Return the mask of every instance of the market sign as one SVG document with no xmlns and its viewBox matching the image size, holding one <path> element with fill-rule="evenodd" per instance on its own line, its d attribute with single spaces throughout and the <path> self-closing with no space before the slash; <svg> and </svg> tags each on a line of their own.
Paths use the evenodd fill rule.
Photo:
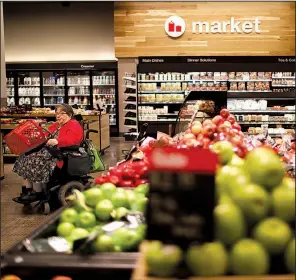
<svg viewBox="0 0 296 280">
<path fill-rule="evenodd" d="M 236 20 L 233 16 L 227 21 L 214 21 L 210 22 L 204 21 L 193 21 L 191 25 L 192 27 L 192 33 L 194 34 L 198 33 L 199 34 L 224 34 L 228 33 L 235 34 L 241 34 L 243 33 L 248 34 L 254 32 L 260 34 L 261 32 L 259 27 L 261 23 L 257 16 L 254 20 L 244 21 Z M 166 20 L 165 25 L 165 31 L 168 36 L 175 38 L 179 37 L 184 34 L 186 27 L 185 20 L 178 16 L 171 16 Z"/>
</svg>

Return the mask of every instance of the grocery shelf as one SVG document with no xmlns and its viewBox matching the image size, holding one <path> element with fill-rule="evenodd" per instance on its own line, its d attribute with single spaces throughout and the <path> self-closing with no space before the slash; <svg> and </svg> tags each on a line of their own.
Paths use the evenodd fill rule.
<svg viewBox="0 0 296 280">
<path fill-rule="evenodd" d="M 43 87 L 63 87 L 66 85 L 56 85 L 44 84 Z"/>
<path fill-rule="evenodd" d="M 87 87 L 91 85 L 87 84 L 89 85 L 81 84 L 68 84 L 69 87 L 72 87 L 70 86 L 75 87 L 87 86 Z"/>
<path fill-rule="evenodd" d="M 137 96 L 137 94 L 135 93 L 124 93 L 125 95 L 132 96 Z"/>
<path fill-rule="evenodd" d="M 57 103 L 55 104 L 44 104 L 44 106 L 56 106 L 60 104 Z M 75 105 L 73 104 L 68 104 L 71 105 Z M 78 103 L 77 105 L 79 105 Z"/>
<path fill-rule="evenodd" d="M 125 100 L 122 102 L 132 104 L 137 104 L 137 101 L 129 101 Z"/>
<path fill-rule="evenodd" d="M 89 94 L 78 94 L 72 95 L 72 94 L 67 96 L 71 97 L 80 96 L 84 96 L 88 97 L 91 95 Z"/>
<path fill-rule="evenodd" d="M 272 90 L 260 91 L 256 91 L 242 90 L 228 90 L 228 93 L 263 93 L 272 92 Z"/>
<path fill-rule="evenodd" d="M 14 85 L 6 85 L 6 87 L 14 87 Z"/>
<path fill-rule="evenodd" d="M 231 113 L 241 113 L 239 114 L 248 113 L 265 113 L 263 114 L 268 113 L 266 114 L 271 113 L 278 113 L 289 114 L 287 113 L 295 114 L 295 110 L 269 110 L 265 109 L 267 110 L 230 110 Z"/>
<path fill-rule="evenodd" d="M 295 85 L 282 85 L 276 84 L 272 84 L 272 87 L 295 87 Z"/>
<path fill-rule="evenodd" d="M 138 104 L 140 105 L 139 106 L 143 105 L 144 103 L 144 105 L 149 104 L 153 104 L 158 105 L 156 104 L 165 105 L 170 105 L 179 104 L 183 104 L 183 102 L 142 102 Z"/>
<path fill-rule="evenodd" d="M 136 122 L 137 118 L 135 117 L 128 117 L 124 116 L 125 119 L 135 120 Z"/>
<path fill-rule="evenodd" d="M 96 87 L 101 86 L 115 86 L 115 84 L 94 84 L 92 85 Z"/>
<path fill-rule="evenodd" d="M 238 98 L 243 99 L 241 98 L 248 99 L 246 98 L 259 99 L 287 99 L 289 98 L 295 100 L 295 93 L 294 91 L 290 92 L 234 92 L 228 91 L 227 94 L 227 98 Z"/>
<path fill-rule="evenodd" d="M 51 95 L 46 94 L 42 96 L 47 97 L 61 97 L 65 96 L 65 94 Z"/>
<path fill-rule="evenodd" d="M 183 94 L 185 93 L 185 89 L 184 91 L 140 91 L 137 93 L 142 94 Z"/>
<path fill-rule="evenodd" d="M 33 97 L 40 98 L 40 95 L 19 95 L 19 97 Z"/>
<path fill-rule="evenodd" d="M 238 121 L 239 124 L 283 124 L 281 125 L 286 124 L 295 124 L 295 121 L 287 121 L 283 122 L 279 121 L 278 122 L 272 121 L 255 121 L 251 122 L 243 121 Z"/>
<path fill-rule="evenodd" d="M 11 130 L 15 128 L 15 127 L 19 125 L 19 123 L 13 124 L 2 124 L 1 122 L 0 126 L 1 130 Z"/>
<path fill-rule="evenodd" d="M 269 82 L 273 80 L 271 79 L 251 79 L 247 80 L 239 79 L 230 79 L 227 81 L 232 82 Z"/>
<path fill-rule="evenodd" d="M 3 156 L 6 157 L 18 157 L 18 155 L 12 154 L 5 154 L 4 152 Z"/>
<path fill-rule="evenodd" d="M 137 82 L 144 83 L 150 83 L 148 82 L 153 83 L 151 82 L 158 83 L 169 83 L 186 82 L 194 82 L 192 83 L 197 82 L 227 82 L 228 80 L 209 79 L 197 80 L 193 80 L 194 79 L 190 80 L 141 80 Z"/>
<path fill-rule="evenodd" d="M 273 79 L 295 79 L 295 76 L 283 77 L 272 76 Z"/>
<path fill-rule="evenodd" d="M 131 128 L 135 128 L 136 130 L 137 126 L 138 125 L 124 125 L 127 127 Z"/>
<path fill-rule="evenodd" d="M 130 80 L 136 82 L 136 77 L 128 77 L 124 76 L 123 79 L 126 80 Z"/>
<path fill-rule="evenodd" d="M 37 85 L 18 85 L 18 87 L 38 87 L 41 85 L 39 84 Z"/>
<path fill-rule="evenodd" d="M 128 88 L 137 89 L 137 86 L 135 85 L 124 85 L 124 87 Z"/>
</svg>

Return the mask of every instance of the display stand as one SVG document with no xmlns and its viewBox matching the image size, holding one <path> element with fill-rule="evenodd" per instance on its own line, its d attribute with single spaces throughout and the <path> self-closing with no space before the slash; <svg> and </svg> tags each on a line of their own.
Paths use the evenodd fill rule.
<svg viewBox="0 0 296 280">
<path fill-rule="evenodd" d="M 4 178 L 4 171 L 3 156 L 3 152 L 2 137 L 2 133 L 0 136 L 0 180 L 3 180 Z"/>
</svg>

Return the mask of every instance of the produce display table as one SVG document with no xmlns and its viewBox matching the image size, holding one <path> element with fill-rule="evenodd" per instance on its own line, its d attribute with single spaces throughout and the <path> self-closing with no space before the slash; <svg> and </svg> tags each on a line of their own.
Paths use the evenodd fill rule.
<svg viewBox="0 0 296 280">
<path fill-rule="evenodd" d="M 287 275 L 274 275 L 252 276 L 236 276 L 238 275 L 232 276 L 210 277 L 191 277 L 187 279 L 190 280 L 293 280 L 295 279 L 295 275 L 291 274 Z M 143 242 L 140 249 L 141 253 L 138 258 L 137 261 L 136 267 L 133 272 L 131 280 L 173 280 L 173 278 L 165 278 L 151 277 L 147 276 L 147 268 L 143 253 L 147 244 Z"/>
</svg>

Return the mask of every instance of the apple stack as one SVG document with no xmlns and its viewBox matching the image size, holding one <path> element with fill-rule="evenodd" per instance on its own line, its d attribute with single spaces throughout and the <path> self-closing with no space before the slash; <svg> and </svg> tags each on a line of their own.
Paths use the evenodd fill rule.
<svg viewBox="0 0 296 280">
<path fill-rule="evenodd" d="M 57 235 L 64 238 L 72 249 L 75 240 L 86 238 L 96 231 L 100 233 L 93 244 L 94 250 L 98 252 L 113 252 L 138 251 L 138 246 L 144 238 L 145 234 L 146 226 L 143 222 L 134 223 L 132 228 L 128 226 L 124 223 L 118 228 L 111 226 L 112 230 L 111 233 L 108 224 L 114 221 L 125 220 L 126 215 L 134 215 L 133 220 L 137 220 L 135 216 L 143 216 L 146 208 L 147 202 L 148 185 L 142 184 L 132 190 L 126 190 L 122 188 L 117 188 L 113 183 L 104 183 L 101 185 L 97 185 L 82 193 L 76 190 L 73 199 L 73 205 L 62 212 L 56 230 Z"/>
<path fill-rule="evenodd" d="M 217 204 L 214 210 L 215 232 L 215 238 L 214 242 L 197 245 L 192 244 L 185 253 L 176 245 L 165 245 L 158 241 L 150 241 L 145 249 L 145 257 L 149 274 L 160 277 L 174 277 L 180 264 L 185 262 L 191 274 L 195 276 L 211 277 L 225 275 L 259 275 L 279 273 L 288 275 L 286 279 L 290 279 L 288 273 L 295 273 L 295 237 L 294 233 L 295 205 L 295 181 L 285 176 L 284 167 L 278 156 L 272 149 L 265 147 L 259 147 L 249 152 L 244 159 L 237 156 L 232 149 L 230 142 L 223 141 L 213 144 L 213 150 L 217 152 L 222 163 L 217 170 L 216 178 Z"/>
</svg>

